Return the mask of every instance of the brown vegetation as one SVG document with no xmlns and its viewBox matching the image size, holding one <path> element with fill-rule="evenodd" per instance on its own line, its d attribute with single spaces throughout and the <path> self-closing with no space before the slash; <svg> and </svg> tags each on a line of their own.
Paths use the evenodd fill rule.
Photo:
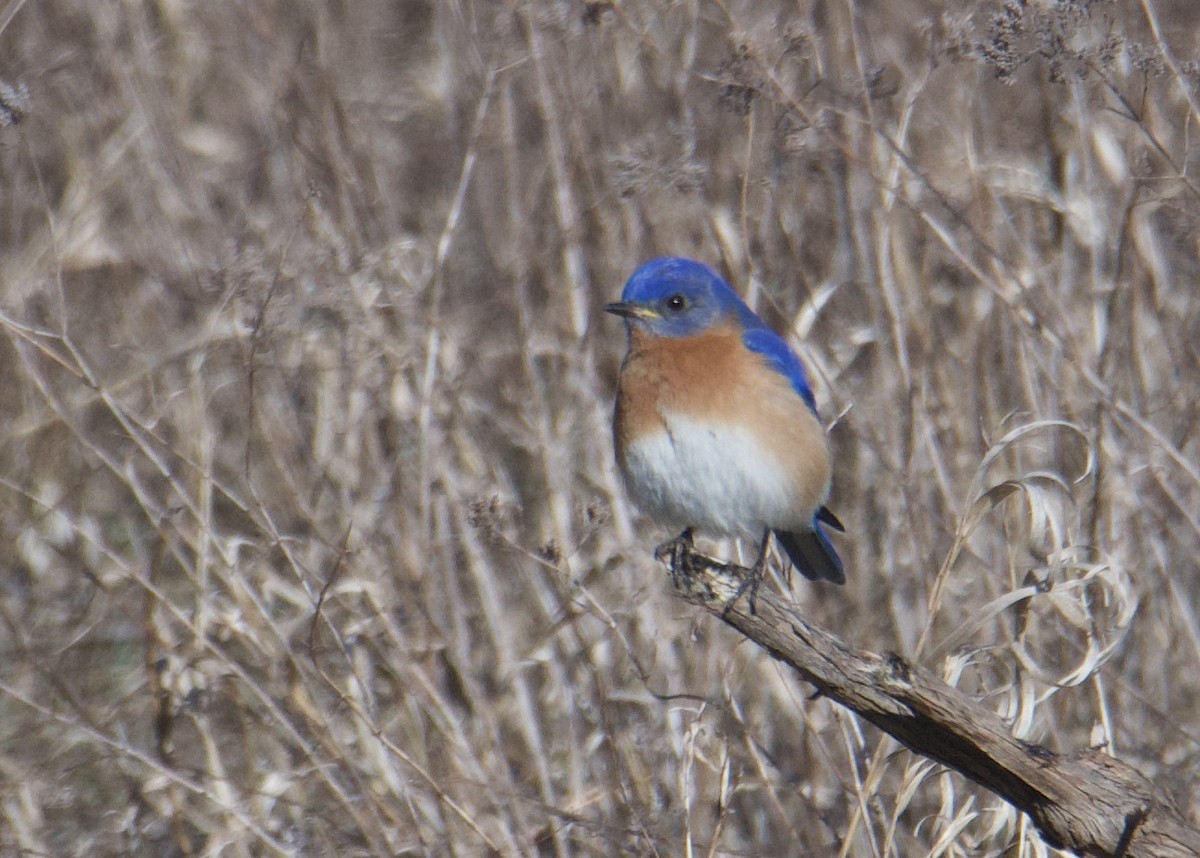
<svg viewBox="0 0 1200 858">
<path fill-rule="evenodd" d="M 1062 752 L 1092 747 L 1137 767 L 1198 820 L 1200 443 L 1197 438 L 1200 190 L 1190 173 L 1200 112 L 1200 5 L 1186 0 L 982 0 L 953 8 L 926 0 L 603 2 L 112 3 L 11 1 L 0 5 L 0 524 L 0 852 L 32 854 L 1048 855 L 1029 822 L 992 794 L 904 750 L 676 596 L 650 549 L 661 537 L 622 500 L 607 430 L 622 331 L 599 311 L 641 260 L 670 252 L 714 264 L 801 349 L 831 431 L 847 587 L 795 586 L 805 617 L 865 650 L 899 652 L 1002 716 L 1015 737 Z"/>
</svg>

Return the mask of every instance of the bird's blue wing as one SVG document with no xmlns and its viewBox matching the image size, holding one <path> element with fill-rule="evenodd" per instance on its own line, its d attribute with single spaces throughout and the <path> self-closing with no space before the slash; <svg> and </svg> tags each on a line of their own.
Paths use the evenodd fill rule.
<svg viewBox="0 0 1200 858">
<path fill-rule="evenodd" d="M 816 402 L 803 365 L 798 357 L 783 338 L 766 326 L 748 328 L 743 335 L 743 343 L 751 351 L 762 355 L 770 367 L 786 376 L 794 389 L 816 414 Z"/>
</svg>

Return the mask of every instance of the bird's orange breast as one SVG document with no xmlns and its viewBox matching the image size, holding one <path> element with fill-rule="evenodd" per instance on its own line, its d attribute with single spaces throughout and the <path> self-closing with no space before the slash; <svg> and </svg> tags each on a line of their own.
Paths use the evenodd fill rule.
<svg viewBox="0 0 1200 858">
<path fill-rule="evenodd" d="M 638 439 L 657 433 L 670 433 L 672 421 L 686 420 L 710 425 L 739 426 L 751 434 L 764 456 L 772 458 L 776 466 L 786 472 L 795 488 L 797 505 L 812 510 L 824 502 L 830 485 L 831 465 L 825 433 L 816 416 L 783 375 L 768 364 L 763 356 L 745 348 L 740 329 L 726 324 L 687 338 L 656 337 L 634 329 L 631 333 L 629 351 L 622 367 L 614 426 L 617 452 L 624 468 L 624 451 Z"/>
</svg>

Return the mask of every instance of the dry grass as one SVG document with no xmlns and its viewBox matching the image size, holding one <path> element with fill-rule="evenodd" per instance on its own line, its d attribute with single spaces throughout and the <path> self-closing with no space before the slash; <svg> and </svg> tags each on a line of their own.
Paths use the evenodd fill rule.
<svg viewBox="0 0 1200 858">
<path fill-rule="evenodd" d="M 1200 497 L 1197 247 L 1200 190 L 1191 173 L 1200 107 L 1200 5 L 1188 1 L 972 3 L 952 15 L 936 2 L 686 2 L 32 3 L 0 3 L 0 538 L 7 547 L 0 587 L 0 852 L 33 855 L 1044 855 L 1050 852 L 1004 804 L 892 744 L 800 685 L 769 658 L 674 599 L 649 550 L 659 537 L 622 500 L 606 429 L 622 331 L 598 312 L 640 260 L 670 252 L 714 263 L 802 347 L 832 429 L 847 587 L 797 586 L 807 614 L 860 646 L 914 656 L 1005 714 L 1016 733 L 1062 750 L 1101 744 L 1167 787 L 1197 819 Z"/>
</svg>

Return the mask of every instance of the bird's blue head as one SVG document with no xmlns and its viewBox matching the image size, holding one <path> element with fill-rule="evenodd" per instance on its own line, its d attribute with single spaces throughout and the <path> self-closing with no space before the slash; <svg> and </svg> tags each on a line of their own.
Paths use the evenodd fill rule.
<svg viewBox="0 0 1200 858">
<path fill-rule="evenodd" d="M 728 319 L 744 325 L 753 323 L 756 319 L 729 285 L 710 268 L 698 262 L 682 258 L 668 257 L 654 260 L 642 265 L 628 280 L 622 294 L 622 301 L 605 305 L 605 311 L 624 317 L 631 327 L 637 327 L 657 336 L 678 338 L 692 336 Z"/>
</svg>

